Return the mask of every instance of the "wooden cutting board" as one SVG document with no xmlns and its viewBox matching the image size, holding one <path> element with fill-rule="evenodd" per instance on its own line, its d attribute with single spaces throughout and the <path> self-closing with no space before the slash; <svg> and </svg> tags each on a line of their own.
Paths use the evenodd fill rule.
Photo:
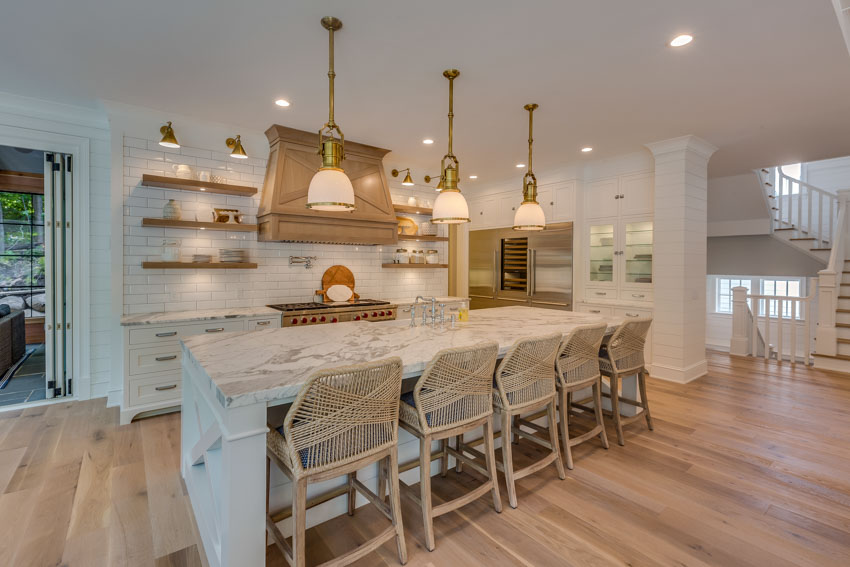
<svg viewBox="0 0 850 567">
<path fill-rule="evenodd" d="M 333 265 L 324 272 L 322 279 L 322 290 L 316 290 L 316 295 L 322 295 L 325 302 L 330 302 L 326 294 L 328 289 L 334 285 L 343 285 L 349 287 L 352 291 L 352 301 L 361 297 L 354 291 L 355 285 L 355 279 L 352 272 L 346 267 L 342 265 Z"/>
</svg>

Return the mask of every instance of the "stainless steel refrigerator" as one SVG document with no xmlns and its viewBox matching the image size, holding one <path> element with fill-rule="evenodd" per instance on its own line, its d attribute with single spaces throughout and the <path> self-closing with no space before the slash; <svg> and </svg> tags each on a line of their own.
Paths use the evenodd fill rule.
<svg viewBox="0 0 850 567">
<path fill-rule="evenodd" d="M 572 310 L 573 268 L 573 223 L 560 223 L 547 226 L 545 230 L 538 232 L 526 232 L 502 229 L 471 231 L 469 237 L 469 285 L 470 307 L 474 309 L 518 305 L 567 310 Z"/>
</svg>

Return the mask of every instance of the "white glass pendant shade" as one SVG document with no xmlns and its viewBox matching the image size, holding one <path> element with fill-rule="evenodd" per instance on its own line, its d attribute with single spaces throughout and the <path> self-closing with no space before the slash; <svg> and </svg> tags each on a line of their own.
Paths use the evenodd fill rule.
<svg viewBox="0 0 850 567">
<path fill-rule="evenodd" d="M 467 203 L 462 194 L 458 191 L 442 191 L 435 200 L 432 216 L 432 223 L 455 224 L 469 222 L 469 212 Z"/>
<path fill-rule="evenodd" d="M 306 208 L 323 211 L 349 211 L 355 209 L 354 189 L 350 180 L 341 169 L 327 168 L 321 168 L 313 177 L 309 185 Z"/>
<path fill-rule="evenodd" d="M 513 230 L 537 231 L 545 229 L 545 215 L 541 206 L 535 202 L 523 202 L 515 213 Z"/>
</svg>

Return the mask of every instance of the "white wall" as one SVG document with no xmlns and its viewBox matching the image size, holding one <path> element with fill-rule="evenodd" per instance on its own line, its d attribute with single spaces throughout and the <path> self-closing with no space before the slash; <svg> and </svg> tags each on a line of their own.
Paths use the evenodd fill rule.
<svg viewBox="0 0 850 567">
<path fill-rule="evenodd" d="M 803 181 L 821 189 L 835 193 L 839 190 L 850 188 L 850 157 L 843 157 L 833 159 L 811 162 L 804 164 L 803 171 Z"/>
<path fill-rule="evenodd" d="M 81 360 L 76 379 L 75 395 L 81 398 L 106 396 L 110 379 L 110 321 L 113 317 L 109 300 L 111 261 L 109 252 L 111 239 L 110 224 L 110 159 L 109 134 L 105 111 L 78 107 L 0 93 L 0 124 L 9 132 L 18 131 L 20 137 L 58 138 L 87 149 L 88 167 L 81 186 L 75 187 L 75 194 L 88 197 L 89 207 L 78 220 L 85 222 L 88 241 L 87 260 L 87 265 L 83 266 L 87 289 L 79 290 L 87 300 L 80 308 L 82 321 L 77 321 L 77 328 L 84 336 L 78 335 Z"/>
<path fill-rule="evenodd" d="M 824 269 L 826 265 L 801 251 L 775 237 L 767 235 L 756 235 L 752 236 L 708 237 L 708 274 L 723 275 L 735 274 L 789 276 L 800 276 L 811 277 L 816 276 L 818 271 Z"/>
<path fill-rule="evenodd" d="M 707 200 L 708 214 L 708 236 L 717 236 L 770 234 L 770 220 L 766 198 L 754 172 L 746 174 L 709 179 Z"/>
</svg>

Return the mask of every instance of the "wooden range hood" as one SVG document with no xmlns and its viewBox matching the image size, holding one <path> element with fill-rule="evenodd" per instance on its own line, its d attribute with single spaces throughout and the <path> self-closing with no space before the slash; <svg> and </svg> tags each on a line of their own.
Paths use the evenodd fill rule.
<svg viewBox="0 0 850 567">
<path fill-rule="evenodd" d="M 321 158 L 317 153 L 317 134 L 273 124 L 266 132 L 270 145 L 270 151 L 257 218 L 259 227 L 258 240 L 263 241 L 280 241 L 371 245 L 397 243 L 397 223 L 382 160 L 391 151 L 345 140 L 346 159 L 340 164 L 354 186 L 356 209 L 351 212 L 337 212 L 310 210 L 305 207 L 308 189 L 312 177 L 321 165 Z"/>
</svg>

